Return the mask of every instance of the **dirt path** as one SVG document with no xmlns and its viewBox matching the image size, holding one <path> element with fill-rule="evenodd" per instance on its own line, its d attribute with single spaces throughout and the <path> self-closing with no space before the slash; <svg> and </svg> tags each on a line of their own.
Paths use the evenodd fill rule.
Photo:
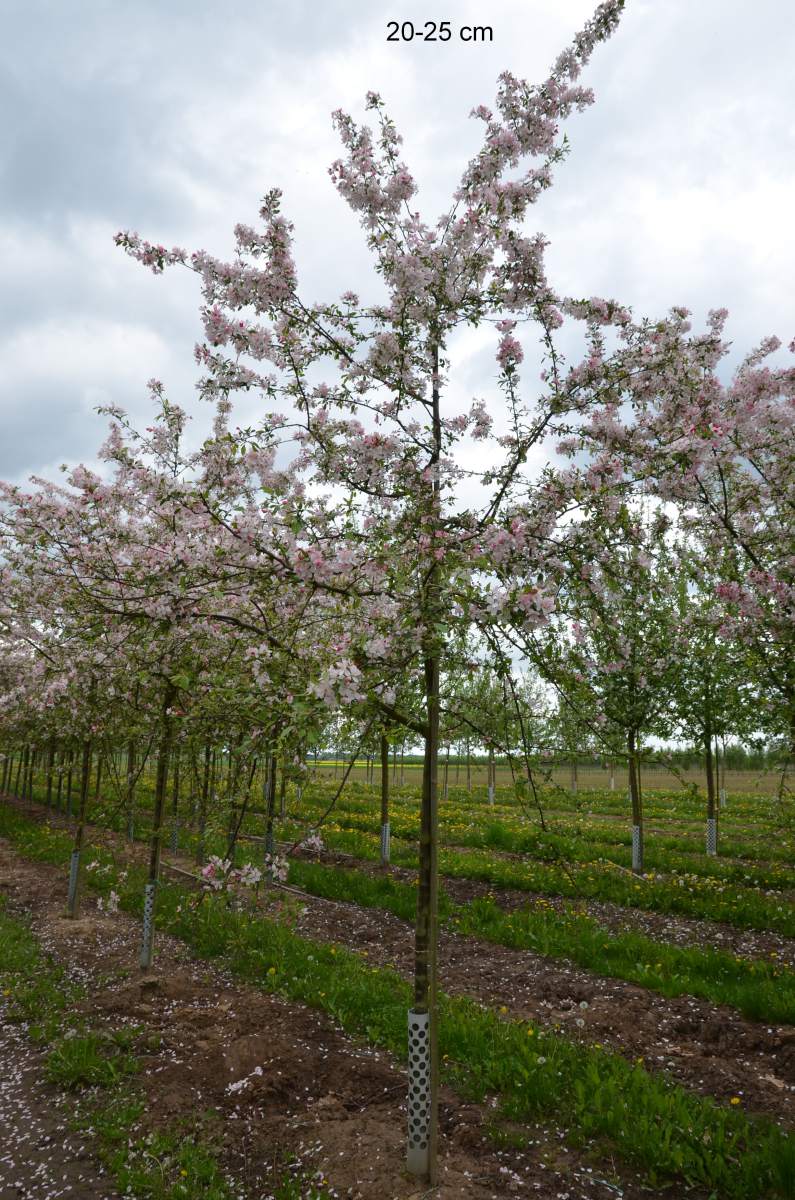
<svg viewBox="0 0 795 1200">
<path fill-rule="evenodd" d="M 746 1109 L 771 1115 L 784 1125 L 795 1124 L 795 1028 L 770 1026 L 746 1020 L 735 1010 L 687 996 L 669 999 L 641 987 L 579 968 L 571 963 L 444 932 L 440 941 L 440 971 L 446 992 L 471 996 L 496 1009 L 505 1008 L 512 1016 L 563 1030 L 577 1040 L 604 1045 L 630 1058 L 643 1058 L 648 1069 L 663 1069 L 688 1088 L 727 1102 L 738 1096 Z M 300 898 L 296 930 L 311 938 L 342 945 L 366 954 L 373 965 L 393 965 L 408 978 L 413 970 L 413 935 L 409 924 L 383 911 L 305 897 Z M 595 903 L 585 905 L 607 928 L 629 928 L 689 945 L 695 942 L 734 951 L 750 933 L 711 923 L 632 912 L 617 906 Z M 507 907 L 525 905 L 533 898 L 521 892 L 489 891 L 488 886 L 465 880 L 445 880 L 445 886 L 454 899 L 464 903 L 475 895 L 490 894 Z M 97 839 L 138 858 L 146 854 L 143 846 L 130 847 L 115 833 L 97 829 Z M 772 935 L 755 934 L 751 944 L 759 951 L 786 942 Z M 328 854 L 343 869 L 353 866 L 379 873 L 371 864 Z M 411 880 L 415 873 L 394 869 L 395 876 Z M 195 870 L 188 860 L 176 859 L 184 869 Z"/>
<path fill-rule="evenodd" d="M 117 1200 L 118 1196 L 85 1141 L 68 1132 L 68 1105 L 64 1105 L 57 1090 L 44 1083 L 44 1056 L 33 1050 L 19 1030 L 5 1020 L 6 1005 L 0 996 L 0 1200 L 54 1200 L 61 1197 L 72 1197 L 76 1200 Z"/>
<path fill-rule="evenodd" d="M 630 907 L 596 899 L 558 897 L 551 895 L 501 887 L 477 880 L 444 876 L 441 881 L 445 891 L 454 902 L 465 904 L 475 898 L 489 896 L 506 911 L 527 907 L 540 898 L 557 909 L 573 903 L 611 933 L 634 932 L 661 942 L 687 947 L 698 947 L 709 950 L 719 949 L 742 958 L 770 960 L 774 958 L 780 964 L 795 969 L 795 940 L 775 932 L 741 928 L 705 918 L 696 918 Z M 376 874 L 380 871 L 371 860 L 360 859 L 345 853 L 330 851 L 320 856 L 323 862 Z M 390 871 L 393 877 L 405 881 L 415 881 L 417 870 L 393 866 Z"/>
<path fill-rule="evenodd" d="M 352 1200 L 417 1200 L 428 1192 L 403 1173 L 406 1074 L 389 1056 L 342 1034 L 325 1015 L 239 984 L 217 969 L 191 959 L 182 943 L 159 934 L 155 974 L 143 975 L 133 968 L 139 943 L 138 923 L 124 915 L 98 916 L 87 895 L 82 918 L 71 923 L 62 916 L 66 874 L 61 870 L 23 860 L 0 840 L 0 876 L 13 909 L 31 914 L 35 936 L 89 990 L 84 1012 L 92 1026 L 130 1024 L 143 1027 L 148 1047 L 139 1081 L 149 1101 L 137 1137 L 167 1122 L 183 1121 L 192 1129 L 199 1113 L 214 1112 L 212 1126 L 222 1140 L 221 1164 L 246 1195 L 266 1200 L 272 1195 L 275 1165 L 291 1154 L 297 1168 L 328 1180 L 334 1195 Z M 442 1090 L 442 1183 L 433 1200 L 502 1200 L 513 1195 L 529 1195 L 545 1200 L 605 1200 L 621 1196 L 628 1200 L 676 1196 L 676 1188 L 649 1191 L 628 1175 L 618 1190 L 588 1166 L 584 1157 L 563 1147 L 554 1131 L 530 1126 L 525 1149 L 496 1149 L 483 1132 L 488 1113 Z M 21 1096 L 8 1098 L 12 1128 L 25 1125 Z M 110 1188 L 104 1192 L 72 1190 L 72 1196 L 113 1198 Z M 69 1159 L 70 1150 L 53 1154 L 53 1171 Z M 13 1191 L 0 1193 L 0 1200 L 19 1200 Z"/>
<path fill-rule="evenodd" d="M 726 1102 L 738 1096 L 746 1109 L 767 1113 L 783 1124 L 795 1124 L 795 1028 L 769 1026 L 746 1020 L 737 1011 L 686 996 L 670 999 L 624 981 L 607 978 L 568 963 L 442 931 L 440 938 L 440 974 L 447 993 L 468 995 L 495 1009 L 504 1008 L 514 1017 L 565 1030 L 566 1035 L 592 1044 L 596 1042 L 631 1058 L 642 1058 L 649 1069 L 663 1069 L 690 1089 Z M 305 898 L 295 928 L 312 939 L 334 942 L 366 953 L 373 964 L 394 966 L 408 978 L 413 967 L 413 940 L 410 926 L 387 912 Z"/>
</svg>

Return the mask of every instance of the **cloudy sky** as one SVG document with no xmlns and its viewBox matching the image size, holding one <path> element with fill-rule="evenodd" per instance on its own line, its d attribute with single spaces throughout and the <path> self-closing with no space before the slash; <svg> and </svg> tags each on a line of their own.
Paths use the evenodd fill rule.
<svg viewBox="0 0 795 1200">
<path fill-rule="evenodd" d="M 589 0 L 454 0 L 445 10 L 414 0 L 310 0 L 0 0 L 0 183 L 0 477 L 21 482 L 33 472 L 54 477 L 61 462 L 92 461 L 105 425 L 93 410 L 102 403 L 122 404 L 140 421 L 147 413 L 146 379 L 161 378 L 171 397 L 196 413 L 192 348 L 199 335 L 197 279 L 185 270 L 154 277 L 113 247 L 113 233 L 126 227 L 156 241 L 227 254 L 235 221 L 255 222 L 259 199 L 273 185 L 285 192 L 284 211 L 296 225 L 296 253 L 306 295 L 328 299 L 351 287 L 367 297 L 370 268 L 360 229 L 329 181 L 326 168 L 338 153 L 329 113 L 339 106 L 361 117 L 366 90 L 380 91 L 405 138 L 405 156 L 421 187 L 419 207 L 430 221 L 444 208 L 482 128 L 467 116 L 473 105 L 493 102 L 496 77 L 503 68 L 538 81 L 593 9 Z M 596 90 L 596 105 L 567 124 L 572 151 L 530 222 L 552 240 L 546 261 L 551 284 L 563 294 L 615 296 L 640 314 L 661 315 L 675 302 L 688 305 L 699 321 L 710 307 L 728 306 L 737 357 L 772 331 L 788 342 L 795 334 L 794 164 L 795 160 L 795 23 L 787 0 L 629 0 L 617 34 L 597 49 L 584 81 Z M 491 43 L 387 43 L 390 19 L 492 25 Z"/>
</svg>

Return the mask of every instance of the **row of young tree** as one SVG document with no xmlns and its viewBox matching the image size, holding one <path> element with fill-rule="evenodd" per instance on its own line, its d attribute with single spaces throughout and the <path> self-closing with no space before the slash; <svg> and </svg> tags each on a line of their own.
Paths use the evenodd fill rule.
<svg viewBox="0 0 795 1200">
<path fill-rule="evenodd" d="M 330 170 L 335 186 L 362 221 L 379 279 L 369 302 L 348 290 L 337 300 L 303 298 L 278 190 L 264 197 L 260 227 L 235 226 L 236 252 L 229 262 L 120 233 L 116 243 L 157 274 L 174 265 L 196 272 L 202 291 L 199 393 L 214 408 L 212 427 L 193 437 L 186 414 L 154 379 L 152 426 L 138 431 L 119 408 L 107 408 L 111 428 L 95 468 L 72 468 L 61 486 L 45 480 L 0 491 L 2 741 L 41 748 L 68 737 L 81 747 L 76 851 L 80 850 L 93 750 L 136 746 L 128 775 L 149 743 L 157 771 L 147 911 L 153 904 L 177 744 L 253 754 L 253 747 L 298 774 L 332 718 L 343 711 L 362 731 L 410 738 L 424 747 L 414 989 L 410 1093 L 409 1167 L 436 1182 L 438 811 L 441 745 L 454 735 L 509 757 L 530 797 L 535 793 L 536 712 L 523 698 L 522 672 L 531 666 L 594 745 L 627 759 L 640 854 L 641 801 L 637 767 L 644 739 L 680 722 L 702 743 L 709 762 L 715 737 L 751 729 L 795 741 L 794 370 L 770 364 L 779 342 L 769 338 L 726 380 L 725 309 L 710 313 L 704 332 L 693 332 L 686 308 L 655 319 L 637 318 L 616 300 L 559 296 L 544 273 L 544 236 L 526 231 L 526 217 L 568 149 L 558 123 L 594 98 L 577 81 L 595 46 L 615 30 L 623 2 L 606 0 L 538 87 L 504 72 L 494 110 L 477 108 L 484 138 L 441 219 L 427 225 L 413 206 L 416 183 L 401 158 L 400 138 L 377 93 L 367 96 L 374 129 L 335 113 L 345 155 Z M 494 330 L 496 371 L 488 397 L 457 403 L 456 355 L 465 329 Z M 262 417 L 248 429 L 234 426 L 234 399 L 239 392 L 260 397 Z"/>
</svg>

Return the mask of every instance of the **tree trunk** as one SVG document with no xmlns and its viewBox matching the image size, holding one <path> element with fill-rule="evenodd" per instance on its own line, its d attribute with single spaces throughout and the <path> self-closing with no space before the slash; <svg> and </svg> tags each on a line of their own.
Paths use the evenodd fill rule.
<svg viewBox="0 0 795 1200">
<path fill-rule="evenodd" d="M 173 720 L 170 709 L 175 693 L 174 686 L 169 680 L 164 687 L 161 717 L 161 735 L 156 768 L 155 799 L 150 849 L 148 882 L 145 887 L 143 931 L 140 960 L 141 970 L 149 970 L 152 964 L 154 944 L 154 915 L 155 893 L 159 877 L 163 827 L 166 805 L 166 797 L 172 736 Z"/>
<path fill-rule="evenodd" d="M 724 809 L 726 805 L 726 781 L 725 740 L 723 740 L 722 751 L 720 751 L 717 736 L 715 742 L 716 766 L 716 775 L 718 786 L 719 809 Z"/>
<path fill-rule="evenodd" d="M 59 813 L 62 809 L 63 781 L 64 751 L 63 746 L 60 746 L 58 753 L 57 784 L 56 809 Z"/>
<path fill-rule="evenodd" d="M 204 865 L 205 857 L 205 842 L 211 778 L 212 756 L 210 744 L 206 742 L 204 753 L 204 766 L 201 790 L 199 799 L 197 840 L 196 847 L 196 861 L 199 866 Z"/>
<path fill-rule="evenodd" d="M 126 799 L 127 821 L 127 841 L 134 841 L 135 806 L 136 750 L 134 741 L 130 740 L 127 747 L 127 781 Z"/>
<path fill-rule="evenodd" d="M 94 799 L 98 802 L 100 798 L 101 783 L 102 779 L 103 757 L 102 753 L 98 751 L 96 761 L 96 771 L 95 784 Z"/>
<path fill-rule="evenodd" d="M 381 765 L 381 851 L 380 862 L 382 867 L 388 866 L 390 859 L 390 831 L 389 808 L 389 743 L 386 733 L 382 731 L 380 741 Z"/>
<path fill-rule="evenodd" d="M 636 873 L 643 873 L 643 827 L 642 804 L 640 776 L 636 740 L 636 730 L 630 730 L 628 734 L 629 786 L 632 814 L 632 870 Z"/>
<path fill-rule="evenodd" d="M 70 747 L 68 754 L 67 769 L 66 797 L 67 807 L 67 816 L 72 817 L 72 789 L 73 775 L 74 749 Z"/>
<path fill-rule="evenodd" d="M 176 855 L 179 845 L 179 808 L 180 786 L 180 768 L 181 752 L 178 745 L 174 755 L 174 761 L 172 785 L 172 815 L 170 841 L 170 851 Z"/>
<path fill-rule="evenodd" d="M 411 1174 L 425 1178 L 432 1189 L 438 1185 L 438 1096 L 439 1082 L 437 993 L 438 989 L 438 778 L 441 653 L 437 632 L 444 619 L 441 610 L 441 569 L 438 561 L 431 556 L 422 608 L 422 634 L 427 722 L 424 753 L 419 856 L 417 917 L 415 937 L 414 1004 L 408 1015 L 409 1049 L 408 1142 L 407 1167 Z M 428 529 L 432 542 L 441 518 L 441 486 L 436 468 L 441 458 L 442 434 L 439 401 L 439 346 L 433 345 L 432 408 L 433 449 L 429 465 L 431 482 L 427 515 Z"/>
<path fill-rule="evenodd" d="M 67 911 L 69 918 L 75 919 L 79 914 L 80 859 L 84 837 L 84 831 L 90 781 L 91 757 L 91 740 L 87 738 L 84 742 L 83 748 L 80 791 L 77 823 L 70 862 L 70 870 L 67 906 Z"/>
<path fill-rule="evenodd" d="M 17 762 L 17 767 L 15 781 L 13 789 L 14 796 L 20 797 L 20 783 L 23 759 L 23 754 L 20 752 Z"/>
<path fill-rule="evenodd" d="M 711 856 L 717 854 L 717 836 L 715 776 L 713 766 L 712 731 L 707 726 L 704 736 L 705 758 L 707 785 L 707 819 L 706 842 L 706 853 Z"/>
<path fill-rule="evenodd" d="M 269 755 L 266 778 L 267 812 L 265 838 L 265 854 L 272 856 L 275 848 L 274 835 L 274 828 L 277 770 L 277 757 L 275 751 Z"/>
<path fill-rule="evenodd" d="M 28 800 L 32 800 L 33 792 L 33 776 L 35 757 L 35 749 L 27 746 L 26 751 L 27 760 L 23 783 L 23 791 L 25 796 Z"/>
<path fill-rule="evenodd" d="M 281 820 L 286 819 L 286 785 L 287 781 L 285 767 L 285 757 L 283 756 L 281 762 L 279 789 L 279 815 Z"/>
</svg>

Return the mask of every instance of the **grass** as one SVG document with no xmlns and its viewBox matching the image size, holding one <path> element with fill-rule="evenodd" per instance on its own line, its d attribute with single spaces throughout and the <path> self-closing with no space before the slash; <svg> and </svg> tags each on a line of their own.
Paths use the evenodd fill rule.
<svg viewBox="0 0 795 1200">
<path fill-rule="evenodd" d="M 440 1044 L 448 1079 L 474 1100 L 497 1096 L 502 1117 L 513 1122 L 545 1117 L 562 1123 L 571 1142 L 596 1143 L 605 1155 L 614 1155 L 644 1171 L 652 1186 L 672 1179 L 702 1187 L 727 1200 L 757 1200 L 795 1196 L 795 1141 L 770 1122 L 694 1094 L 620 1056 L 502 1017 L 468 1000 L 441 997 Z M 357 954 L 302 938 L 280 923 L 231 909 L 221 897 L 211 897 L 195 910 L 183 888 L 163 885 L 158 900 L 158 923 L 184 940 L 199 956 L 221 959 L 231 970 L 261 987 L 328 1012 L 349 1033 L 358 1034 L 404 1059 L 410 989 L 393 970 L 369 967 Z M 121 890 L 123 908 L 139 913 L 142 905 L 140 872 L 131 871 Z M 50 833 L 46 854 L 56 853 Z M 24 834 L 30 842 L 36 835 L 28 827 Z"/>
<path fill-rule="evenodd" d="M 778 895 L 770 895 L 693 873 L 669 879 L 645 875 L 639 878 L 619 870 L 611 863 L 604 861 L 574 864 L 498 858 L 486 850 L 456 850 L 441 846 L 439 853 L 440 874 L 449 878 L 481 881 L 493 887 L 579 899 L 596 899 L 627 907 L 719 921 L 735 927 L 777 932 L 795 938 L 795 906 Z M 377 861 L 380 856 L 380 841 L 375 835 L 334 829 L 325 831 L 327 845 L 367 861 Z M 416 870 L 418 859 L 414 847 L 393 845 L 392 862 Z M 287 838 L 298 832 L 288 825 L 283 832 Z"/>
<path fill-rule="evenodd" d="M 528 950 L 548 957 L 569 959 L 587 969 L 605 976 L 635 983 L 666 996 L 691 995 L 739 1009 L 749 1020 L 795 1024 L 795 972 L 772 963 L 740 959 L 726 952 L 672 946 L 635 933 L 611 934 L 574 905 L 554 910 L 543 898 L 509 914 L 490 898 L 479 899 L 462 906 L 453 904 L 443 890 L 440 894 L 440 914 L 450 930 L 520 950 Z M 376 877 L 352 868 L 340 869 L 294 860 L 290 869 L 290 882 L 314 895 L 388 911 L 402 919 L 413 922 L 416 912 L 416 886 L 385 876 Z"/>
<path fill-rule="evenodd" d="M 92 1137 L 96 1154 L 105 1165 L 120 1192 L 144 1200 L 237 1200 L 241 1192 L 226 1179 L 219 1165 L 215 1114 L 200 1114 L 187 1125 L 162 1126 L 136 1137 L 148 1105 L 132 1079 L 138 1066 L 133 1047 L 142 1037 L 147 1051 L 152 1045 L 141 1027 L 126 1027 L 112 1031 L 89 1031 L 75 1013 L 86 993 L 70 981 L 63 969 L 44 953 L 25 921 L 9 916 L 0 900 L 0 987 L 10 1020 L 25 1025 L 27 1034 L 39 1045 L 46 1048 L 45 1069 L 48 1080 L 65 1091 L 74 1093 L 73 1124 Z M 327 1190 L 286 1169 L 270 1194 L 273 1200 L 330 1200 Z M 50 860 L 58 848 L 56 842 L 48 838 L 39 857 Z"/>
</svg>

